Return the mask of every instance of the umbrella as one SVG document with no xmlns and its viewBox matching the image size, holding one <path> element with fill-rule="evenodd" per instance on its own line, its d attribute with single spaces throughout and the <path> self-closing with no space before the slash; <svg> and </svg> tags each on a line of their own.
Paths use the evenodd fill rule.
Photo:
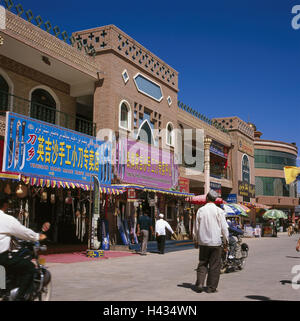
<svg viewBox="0 0 300 321">
<path fill-rule="evenodd" d="M 235 208 L 240 211 L 240 214 L 239 215 L 246 217 L 248 217 L 248 214 L 247 214 L 245 209 L 243 208 L 246 208 L 248 212 L 249 210 L 250 212 L 250 209 L 246 207 L 239 204 L 231 204 L 229 205 Z"/>
<path fill-rule="evenodd" d="M 192 204 L 203 205 L 207 203 L 206 199 L 206 195 L 204 194 L 205 195 L 200 195 L 192 197 L 187 199 L 187 201 L 191 202 Z M 217 198 L 215 202 L 215 204 L 223 204 L 223 200 L 221 198 Z"/>
<path fill-rule="evenodd" d="M 226 215 L 230 216 L 239 215 L 240 215 L 241 212 L 235 208 L 230 206 L 230 204 L 222 204 L 221 206 L 224 211 L 225 211 Z"/>
<path fill-rule="evenodd" d="M 265 219 L 276 219 L 274 220 L 282 218 L 287 219 L 287 217 L 285 213 L 283 211 L 275 209 L 273 209 L 266 211 L 263 215 L 262 217 Z"/>
</svg>

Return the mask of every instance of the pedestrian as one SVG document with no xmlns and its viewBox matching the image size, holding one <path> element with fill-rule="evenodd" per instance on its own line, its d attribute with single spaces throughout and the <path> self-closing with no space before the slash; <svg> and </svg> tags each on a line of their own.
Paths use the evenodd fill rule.
<svg viewBox="0 0 300 321">
<path fill-rule="evenodd" d="M 204 291 L 204 285 L 206 277 L 207 293 L 212 293 L 217 292 L 217 288 L 219 282 L 221 265 L 222 243 L 221 235 L 223 235 L 224 249 L 227 250 L 229 234 L 228 227 L 223 210 L 217 207 L 214 203 L 218 196 L 218 194 L 212 190 L 207 194 L 206 201 L 207 199 L 207 204 L 199 209 L 197 213 L 194 232 L 195 247 L 199 249 L 199 262 L 197 272 L 196 290 L 199 294 Z"/>
<path fill-rule="evenodd" d="M 147 246 L 149 238 L 149 230 L 153 236 L 153 230 L 152 223 L 148 211 L 144 211 L 141 216 L 140 215 L 138 220 L 137 227 L 137 235 L 140 236 L 141 236 L 141 243 L 142 241 L 141 248 L 141 255 L 145 256 L 147 251 Z"/>
<path fill-rule="evenodd" d="M 275 220 L 273 220 L 272 223 L 272 228 L 273 232 L 272 230 L 272 235 L 273 237 L 277 237 L 277 225 Z"/>
<path fill-rule="evenodd" d="M 159 221 L 158 219 L 155 226 L 155 230 L 158 248 L 160 254 L 164 254 L 165 249 L 166 233 L 166 229 L 173 235 L 174 235 L 174 231 L 173 230 L 167 221 L 164 220 L 164 214 L 160 213 L 162 214 L 159 214 Z"/>
<path fill-rule="evenodd" d="M 186 227 L 185 229 L 184 220 L 184 216 L 182 215 L 181 214 L 180 219 L 177 225 L 177 236 L 178 234 L 177 239 L 180 240 L 184 240 L 187 236 Z"/>
<path fill-rule="evenodd" d="M 297 243 L 296 250 L 296 251 L 300 252 L 300 237 Z"/>
</svg>

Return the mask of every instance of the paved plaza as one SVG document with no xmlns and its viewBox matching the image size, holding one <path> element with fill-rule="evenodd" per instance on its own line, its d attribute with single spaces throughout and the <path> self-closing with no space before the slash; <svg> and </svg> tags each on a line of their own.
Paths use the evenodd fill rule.
<svg viewBox="0 0 300 321">
<path fill-rule="evenodd" d="M 52 301 L 71 301 L 75 300 L 84 301 L 193 301 L 230 300 L 234 301 L 281 300 L 300 300 L 300 289 L 294 289 L 297 285 L 297 273 L 300 274 L 300 254 L 295 249 L 299 234 L 288 237 L 286 233 L 281 233 L 278 238 L 243 239 L 251 247 L 244 271 L 221 275 L 218 293 L 211 294 L 203 293 L 199 294 L 194 291 L 192 286 L 195 281 L 198 256 L 198 250 L 189 248 L 181 251 L 173 251 L 162 255 L 151 253 L 146 256 L 137 255 L 84 262 L 64 264 L 60 263 L 48 263 L 53 279 L 53 292 Z M 295 270 L 292 274 L 293 266 Z M 298 264 L 299 269 L 295 268 Z"/>
</svg>

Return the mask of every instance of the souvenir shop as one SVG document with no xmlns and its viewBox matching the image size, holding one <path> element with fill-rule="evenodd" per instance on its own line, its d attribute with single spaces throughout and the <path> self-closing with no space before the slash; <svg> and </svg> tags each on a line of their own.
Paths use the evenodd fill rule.
<svg viewBox="0 0 300 321">
<path fill-rule="evenodd" d="M 16 217 L 24 225 L 38 231 L 44 222 L 51 222 L 51 227 L 48 233 L 49 244 L 64 244 L 81 245 L 86 248 L 88 243 L 91 224 L 93 200 L 91 177 L 96 176 L 101 184 L 100 193 L 100 217 L 103 222 L 99 222 L 101 232 L 104 228 L 105 215 L 108 208 L 108 204 L 112 205 L 115 196 L 123 192 L 110 186 L 111 178 L 111 146 L 106 142 L 98 142 L 95 138 L 23 116 L 9 112 L 7 122 L 10 125 L 6 132 L 5 142 L 2 141 L 3 157 L 3 170 L 0 183 L 0 190 L 11 199 L 10 214 Z M 21 123 L 23 130 L 19 130 Z"/>
<path fill-rule="evenodd" d="M 123 194 L 116 199 L 114 230 L 114 238 L 115 244 L 126 245 L 132 248 L 139 242 L 135 233 L 138 217 L 144 212 L 148 212 L 152 220 L 152 226 L 155 227 L 155 222 L 159 214 L 163 213 L 166 219 L 175 231 L 187 238 L 191 237 L 191 225 L 192 217 L 190 213 L 189 203 L 186 202 L 186 198 L 195 195 L 185 192 L 181 192 L 177 190 L 179 186 L 178 168 L 174 161 L 173 154 L 146 144 L 145 143 L 121 139 L 117 145 L 115 173 L 115 186 L 122 190 Z M 151 234 L 148 239 L 153 240 L 153 236 Z"/>
</svg>

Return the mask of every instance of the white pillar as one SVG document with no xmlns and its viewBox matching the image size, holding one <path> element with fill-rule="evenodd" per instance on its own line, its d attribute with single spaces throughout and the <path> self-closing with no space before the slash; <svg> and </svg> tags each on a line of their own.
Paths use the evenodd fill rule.
<svg viewBox="0 0 300 321">
<path fill-rule="evenodd" d="M 206 137 L 204 141 L 204 170 L 205 182 L 205 186 L 204 191 L 206 195 L 209 192 L 210 188 L 210 148 L 212 141 L 212 139 Z"/>
</svg>

